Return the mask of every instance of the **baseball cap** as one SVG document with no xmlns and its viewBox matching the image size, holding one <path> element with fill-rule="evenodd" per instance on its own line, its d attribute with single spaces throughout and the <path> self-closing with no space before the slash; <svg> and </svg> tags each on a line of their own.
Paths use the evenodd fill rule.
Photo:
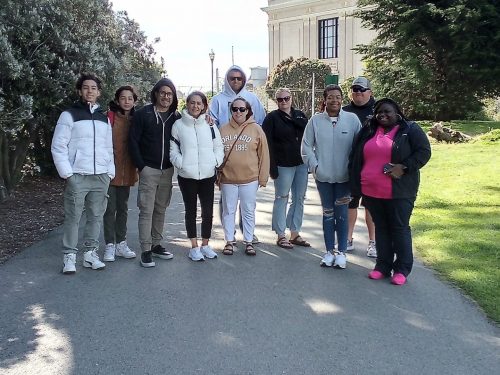
<svg viewBox="0 0 500 375">
<path fill-rule="evenodd" d="M 371 86 L 370 82 L 367 78 L 363 77 L 357 77 L 352 83 L 351 87 L 354 86 L 360 86 L 363 88 L 370 89 L 371 91 Z"/>
</svg>

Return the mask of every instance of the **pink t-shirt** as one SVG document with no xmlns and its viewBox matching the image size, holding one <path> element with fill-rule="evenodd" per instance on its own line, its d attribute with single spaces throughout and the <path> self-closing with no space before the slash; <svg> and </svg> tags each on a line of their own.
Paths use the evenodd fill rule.
<svg viewBox="0 0 500 375">
<path fill-rule="evenodd" d="M 398 125 L 385 134 L 383 128 L 379 126 L 374 137 L 367 141 L 363 149 L 364 163 L 361 173 L 361 190 L 363 195 L 383 199 L 392 199 L 392 178 L 383 173 L 383 165 L 390 163 L 394 137 L 399 128 Z"/>
</svg>

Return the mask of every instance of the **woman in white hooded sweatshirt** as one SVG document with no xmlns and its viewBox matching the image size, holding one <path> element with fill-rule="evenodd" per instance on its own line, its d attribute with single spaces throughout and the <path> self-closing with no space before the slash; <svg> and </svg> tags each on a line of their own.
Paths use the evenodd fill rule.
<svg viewBox="0 0 500 375">
<path fill-rule="evenodd" d="M 216 258 L 218 256 L 208 244 L 212 230 L 215 172 L 215 168 L 222 163 L 224 156 L 224 150 L 219 131 L 216 126 L 212 126 L 207 123 L 204 115 L 208 107 L 208 102 L 206 97 L 202 92 L 194 91 L 187 97 L 186 108 L 182 112 L 182 118 L 176 121 L 172 128 L 170 146 L 170 161 L 177 168 L 179 185 L 185 206 L 185 223 L 187 235 L 191 242 L 191 248 L 187 256 L 194 261 Z M 202 243 L 199 247 L 196 224 L 197 205 L 198 197 L 200 202 L 202 219 L 201 228 Z"/>
</svg>

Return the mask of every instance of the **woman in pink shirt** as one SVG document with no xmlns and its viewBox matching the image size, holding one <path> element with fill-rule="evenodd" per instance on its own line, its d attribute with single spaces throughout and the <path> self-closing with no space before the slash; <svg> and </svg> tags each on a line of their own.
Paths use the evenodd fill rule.
<svg viewBox="0 0 500 375">
<path fill-rule="evenodd" d="M 378 280 L 392 275 L 391 282 L 396 285 L 404 285 L 413 265 L 412 241 L 409 223 L 417 193 L 420 179 L 419 170 L 429 161 L 431 154 L 430 144 L 426 135 L 419 125 L 406 119 L 397 103 L 390 99 L 384 98 L 377 101 L 374 106 L 374 117 L 362 129 L 355 140 L 350 158 L 349 169 L 352 195 L 362 195 L 366 206 L 372 215 L 375 225 L 377 249 L 377 259 L 375 267 L 369 274 L 370 279 Z"/>
</svg>

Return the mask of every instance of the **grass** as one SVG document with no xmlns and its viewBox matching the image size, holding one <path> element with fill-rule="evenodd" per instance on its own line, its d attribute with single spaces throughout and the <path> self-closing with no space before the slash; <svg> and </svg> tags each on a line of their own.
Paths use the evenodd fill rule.
<svg viewBox="0 0 500 375">
<path fill-rule="evenodd" d="M 421 171 L 421 185 L 412 220 L 412 227 L 416 252 L 421 259 L 443 276 L 462 289 L 478 303 L 492 320 L 500 324 L 500 149 L 499 130 L 495 130 L 486 136 L 479 137 L 475 142 L 458 144 L 432 144 L 433 154 L 431 160 Z M 460 122 L 455 128 L 469 134 L 480 134 L 476 130 L 500 129 L 500 123 Z"/>
</svg>

